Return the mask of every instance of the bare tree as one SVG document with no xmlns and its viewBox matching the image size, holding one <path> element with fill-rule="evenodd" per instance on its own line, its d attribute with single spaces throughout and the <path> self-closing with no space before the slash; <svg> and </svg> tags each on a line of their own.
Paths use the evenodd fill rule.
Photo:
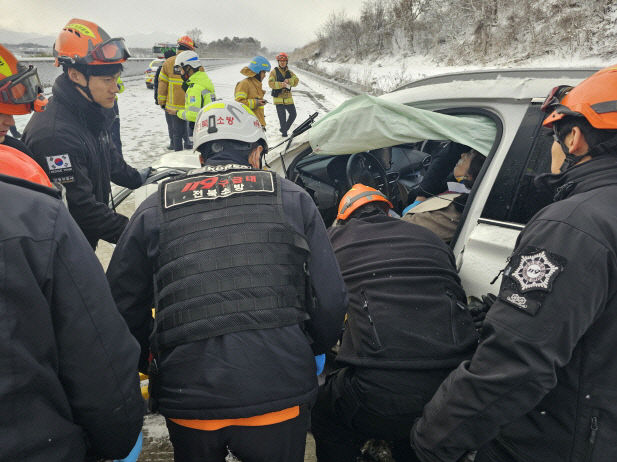
<svg viewBox="0 0 617 462">
<path fill-rule="evenodd" d="M 196 27 L 194 28 L 189 30 L 185 33 L 193 40 L 196 45 L 198 45 L 201 43 L 202 33 L 201 29 Z"/>
</svg>

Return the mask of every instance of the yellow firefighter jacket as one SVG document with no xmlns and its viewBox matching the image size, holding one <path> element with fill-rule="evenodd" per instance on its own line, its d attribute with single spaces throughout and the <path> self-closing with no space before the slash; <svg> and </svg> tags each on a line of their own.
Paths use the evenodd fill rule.
<svg viewBox="0 0 617 462">
<path fill-rule="evenodd" d="M 159 76 L 158 93 L 158 104 L 164 107 L 176 110 L 184 109 L 185 105 L 185 92 L 182 88 L 183 81 L 180 74 L 176 74 L 173 70 L 176 57 L 174 56 L 166 59 L 162 66 L 162 68 Z"/>
<path fill-rule="evenodd" d="M 262 87 L 262 82 L 253 77 L 257 75 L 247 67 L 244 67 L 240 72 L 247 77 L 236 84 L 234 94 L 235 100 L 248 106 L 253 111 L 263 127 L 266 126 L 264 109 L 263 106 L 258 106 L 257 99 L 263 99 L 265 92 Z"/>
<path fill-rule="evenodd" d="M 284 69 L 276 66 L 270 73 L 268 83 L 269 87 L 274 90 L 272 92 L 273 100 L 273 104 L 277 105 L 279 104 L 290 105 L 294 104 L 292 96 L 291 89 L 283 88 L 282 84 L 285 79 L 288 79 L 290 88 L 298 85 L 299 81 L 298 77 L 287 67 Z"/>
</svg>

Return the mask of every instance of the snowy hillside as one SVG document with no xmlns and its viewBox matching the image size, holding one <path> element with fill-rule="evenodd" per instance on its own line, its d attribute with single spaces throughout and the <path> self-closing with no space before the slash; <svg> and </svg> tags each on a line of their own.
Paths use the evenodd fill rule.
<svg viewBox="0 0 617 462">
<path fill-rule="evenodd" d="M 556 0 L 539 1 L 525 0 L 514 3 L 502 0 L 395 0 L 389 2 L 369 0 L 364 3 L 360 18 L 351 18 L 342 13 L 333 13 L 317 34 L 318 40 L 294 51 L 291 63 L 306 69 L 363 85 L 367 91 L 377 94 L 390 91 L 407 82 L 430 75 L 473 69 L 516 67 L 604 67 L 617 61 L 617 50 L 614 45 L 617 38 L 617 3 L 611 0 L 575 0 L 566 4 Z"/>
</svg>

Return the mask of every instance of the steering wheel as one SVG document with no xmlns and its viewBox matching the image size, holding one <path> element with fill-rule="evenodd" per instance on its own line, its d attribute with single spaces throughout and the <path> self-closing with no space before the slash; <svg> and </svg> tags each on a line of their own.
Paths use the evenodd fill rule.
<svg viewBox="0 0 617 462">
<path fill-rule="evenodd" d="M 387 174 L 383 165 L 370 152 L 362 152 L 351 155 L 348 159 L 346 166 L 346 179 L 350 187 L 357 183 L 361 183 L 379 190 L 387 197 L 390 197 L 390 190 L 387 178 Z"/>
</svg>

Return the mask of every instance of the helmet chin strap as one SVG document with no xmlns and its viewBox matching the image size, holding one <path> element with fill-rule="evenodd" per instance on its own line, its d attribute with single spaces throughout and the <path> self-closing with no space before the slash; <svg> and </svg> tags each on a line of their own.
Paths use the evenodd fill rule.
<svg viewBox="0 0 617 462">
<path fill-rule="evenodd" d="M 82 90 L 92 102 L 100 106 L 99 104 L 95 102 L 93 97 L 89 88 L 89 79 L 90 77 L 88 73 L 86 72 L 87 73 L 83 74 L 86 80 L 86 86 L 84 86 L 74 81 L 73 82 L 76 86 Z"/>
</svg>

